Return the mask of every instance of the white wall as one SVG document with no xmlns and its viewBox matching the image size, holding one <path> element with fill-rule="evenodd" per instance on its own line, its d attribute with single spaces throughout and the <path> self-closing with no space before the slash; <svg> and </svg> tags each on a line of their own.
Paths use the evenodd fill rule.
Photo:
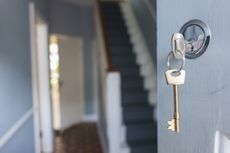
<svg viewBox="0 0 230 153">
<path fill-rule="evenodd" d="M 83 81 L 84 83 L 83 76 L 83 50 L 82 41 L 80 38 L 72 37 L 59 37 L 59 45 L 60 67 L 60 79 L 62 83 L 61 84 L 60 88 L 61 110 L 61 128 L 62 130 L 71 126 L 81 121 L 82 121 L 83 114 L 84 110 L 84 94 Z"/>
</svg>

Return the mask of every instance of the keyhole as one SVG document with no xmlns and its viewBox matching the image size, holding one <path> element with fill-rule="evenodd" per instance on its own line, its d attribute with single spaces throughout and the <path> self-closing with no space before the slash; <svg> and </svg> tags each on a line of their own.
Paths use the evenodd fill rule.
<svg viewBox="0 0 230 153">
<path fill-rule="evenodd" d="M 184 38 L 188 43 L 189 44 L 188 49 L 185 56 L 189 59 L 193 59 L 198 57 L 202 55 L 206 50 L 209 44 L 211 35 L 209 27 L 208 28 L 207 24 L 200 20 L 195 19 L 188 22 L 181 28 L 180 33 L 182 33 L 184 37 Z"/>
</svg>

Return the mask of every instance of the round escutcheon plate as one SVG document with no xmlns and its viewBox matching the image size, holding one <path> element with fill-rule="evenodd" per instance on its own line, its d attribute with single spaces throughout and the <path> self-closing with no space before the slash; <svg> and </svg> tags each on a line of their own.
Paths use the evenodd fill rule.
<svg viewBox="0 0 230 153">
<path fill-rule="evenodd" d="M 187 49 L 185 57 L 189 59 L 194 59 L 201 56 L 207 49 L 210 42 L 211 37 L 211 33 L 209 28 L 207 24 L 204 22 L 200 20 L 196 19 L 193 20 L 191 20 L 184 24 L 184 25 L 179 32 L 183 34 L 185 40 L 190 44 L 191 44 L 189 49 Z"/>
</svg>

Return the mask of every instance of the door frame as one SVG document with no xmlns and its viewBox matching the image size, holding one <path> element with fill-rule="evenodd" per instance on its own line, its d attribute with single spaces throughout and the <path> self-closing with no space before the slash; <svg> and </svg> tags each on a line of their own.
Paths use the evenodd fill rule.
<svg viewBox="0 0 230 153">
<path fill-rule="evenodd" d="M 34 121 L 35 148 L 35 152 L 38 153 L 44 152 L 47 153 L 53 153 L 53 143 L 54 139 L 53 137 L 51 108 L 50 89 L 49 61 L 49 52 L 48 48 L 49 44 L 48 22 L 43 17 L 36 7 L 35 2 L 29 2 L 29 8 L 30 30 L 31 54 L 32 76 L 33 101 L 34 115 L 33 114 Z"/>
</svg>

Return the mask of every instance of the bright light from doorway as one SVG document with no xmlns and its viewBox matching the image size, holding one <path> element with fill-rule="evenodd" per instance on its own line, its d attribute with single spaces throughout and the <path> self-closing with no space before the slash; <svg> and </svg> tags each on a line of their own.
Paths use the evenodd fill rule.
<svg viewBox="0 0 230 153">
<path fill-rule="evenodd" d="M 60 101 L 59 84 L 59 54 L 58 39 L 56 36 L 52 35 L 51 37 L 50 35 L 50 44 L 49 48 L 50 52 L 50 61 L 51 83 L 52 91 L 53 115 L 53 125 L 54 129 L 59 131 L 61 127 L 60 107 Z"/>
<path fill-rule="evenodd" d="M 58 54 L 58 50 L 59 50 L 57 42 L 57 40 L 53 41 L 55 42 L 51 42 L 50 47 L 50 53 L 53 54 Z M 55 36 L 50 36 L 55 38 L 50 38 L 52 39 L 56 39 Z"/>
</svg>

